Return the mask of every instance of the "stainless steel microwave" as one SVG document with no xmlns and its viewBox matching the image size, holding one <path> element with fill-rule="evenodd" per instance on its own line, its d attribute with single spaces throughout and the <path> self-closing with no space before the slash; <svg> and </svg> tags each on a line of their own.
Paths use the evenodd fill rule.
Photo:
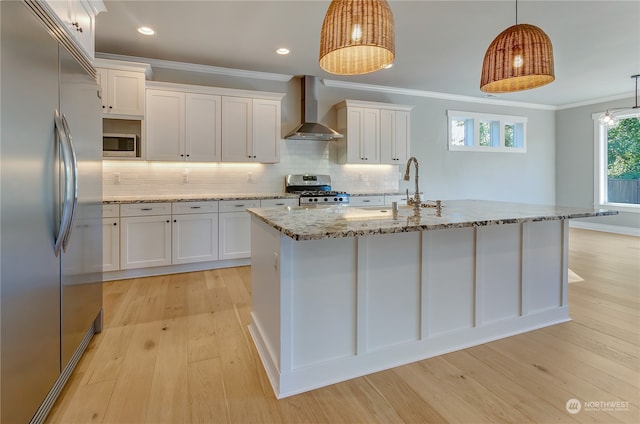
<svg viewBox="0 0 640 424">
<path fill-rule="evenodd" d="M 136 157 L 138 152 L 138 136 L 135 134 L 121 134 L 105 133 L 103 136 L 103 157 Z"/>
</svg>

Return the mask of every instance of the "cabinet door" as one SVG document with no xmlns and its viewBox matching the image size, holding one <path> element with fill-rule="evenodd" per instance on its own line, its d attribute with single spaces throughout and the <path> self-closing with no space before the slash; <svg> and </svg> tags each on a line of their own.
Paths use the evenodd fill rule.
<svg viewBox="0 0 640 424">
<path fill-rule="evenodd" d="M 253 131 L 253 152 L 255 161 L 266 163 L 274 163 L 279 161 L 279 143 L 281 135 L 280 114 L 280 102 L 278 101 L 259 99 L 253 99 L 253 119 L 252 123 Z"/>
<path fill-rule="evenodd" d="M 363 132 L 362 147 L 363 163 L 371 163 L 375 164 L 380 162 L 379 147 L 380 139 L 379 122 L 380 118 L 378 109 L 370 109 L 366 108 L 364 111 Z"/>
<path fill-rule="evenodd" d="M 253 151 L 252 111 L 252 99 L 248 98 L 228 97 L 222 97 L 221 101 L 222 111 L 222 161 L 239 162 L 253 162 L 257 157 Z"/>
<path fill-rule="evenodd" d="M 219 214 L 219 260 L 227 259 L 246 258 L 251 256 L 250 221 L 250 216 L 248 212 L 228 212 Z"/>
<path fill-rule="evenodd" d="M 409 139 L 410 113 L 405 111 L 385 110 L 380 110 L 380 153 L 381 151 L 380 163 L 391 164 L 404 164 L 408 158 L 409 152 Z"/>
<path fill-rule="evenodd" d="M 384 205 L 384 196 L 351 196 L 349 200 L 349 205 L 358 207 L 375 206 L 379 206 Z"/>
<path fill-rule="evenodd" d="M 356 107 L 347 107 L 347 163 L 354 163 L 372 164 L 379 163 L 379 111 L 376 109 L 372 109 Z"/>
<path fill-rule="evenodd" d="M 131 269 L 167 265 L 171 265 L 171 224 L 170 215 L 163 215 L 159 216 L 129 217 L 120 218 L 121 222 L 121 252 L 120 259 L 121 269 Z"/>
<path fill-rule="evenodd" d="M 220 161 L 221 157 L 221 114 L 220 109 L 221 97 L 214 95 L 187 93 L 185 101 L 186 103 L 186 118 L 185 149 L 186 159 L 192 161 Z"/>
<path fill-rule="evenodd" d="M 108 74 L 109 70 L 105 68 L 96 68 L 96 80 L 99 86 L 103 113 L 108 113 L 108 105 L 109 107 L 108 100 Z"/>
<path fill-rule="evenodd" d="M 185 93 L 160 90 L 147 90 L 147 97 L 145 126 L 146 130 L 146 160 L 162 160 L 179 161 L 185 159 Z"/>
<path fill-rule="evenodd" d="M 72 21 L 72 30 L 79 43 L 92 60 L 95 56 L 94 41 L 94 27 L 95 29 L 94 14 L 89 9 L 90 6 L 81 1 L 71 1 L 70 9 Z"/>
<path fill-rule="evenodd" d="M 172 264 L 178 264 L 218 260 L 218 213 L 212 214 L 203 214 L 173 215 L 172 234 Z"/>
<path fill-rule="evenodd" d="M 111 218 L 103 218 L 103 271 L 112 271 L 119 270 L 120 259 L 119 255 L 120 251 L 120 235 L 119 218 L 115 217 Z"/>
<path fill-rule="evenodd" d="M 110 69 L 108 73 L 107 92 L 108 105 L 105 113 L 124 115 L 131 115 L 144 116 L 144 84 L 145 78 L 144 73 L 122 70 Z"/>
</svg>

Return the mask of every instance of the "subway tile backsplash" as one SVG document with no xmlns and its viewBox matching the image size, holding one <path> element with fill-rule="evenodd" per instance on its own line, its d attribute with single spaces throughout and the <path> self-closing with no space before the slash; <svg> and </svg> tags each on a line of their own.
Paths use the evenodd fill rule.
<svg viewBox="0 0 640 424">
<path fill-rule="evenodd" d="M 284 191 L 284 176 L 288 174 L 302 174 L 307 173 L 332 175 L 332 186 L 335 190 L 357 193 L 397 192 L 399 188 L 400 172 L 398 165 L 340 165 L 336 163 L 336 142 L 282 140 L 280 146 L 280 162 L 276 164 L 226 163 L 158 162 L 115 160 L 103 160 L 103 193 L 104 197 L 168 194 L 280 193 Z"/>
</svg>

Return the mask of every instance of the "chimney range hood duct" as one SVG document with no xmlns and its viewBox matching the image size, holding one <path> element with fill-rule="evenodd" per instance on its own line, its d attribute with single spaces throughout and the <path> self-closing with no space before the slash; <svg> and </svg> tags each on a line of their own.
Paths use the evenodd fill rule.
<svg viewBox="0 0 640 424">
<path fill-rule="evenodd" d="M 316 85 L 316 77 L 310 76 L 304 76 L 301 78 L 302 86 L 302 103 L 301 107 L 302 115 L 302 123 L 291 132 L 285 136 L 285 139 L 296 140 L 315 140 L 326 141 L 343 138 L 343 135 L 332 129 L 317 122 L 318 120 Z"/>
</svg>

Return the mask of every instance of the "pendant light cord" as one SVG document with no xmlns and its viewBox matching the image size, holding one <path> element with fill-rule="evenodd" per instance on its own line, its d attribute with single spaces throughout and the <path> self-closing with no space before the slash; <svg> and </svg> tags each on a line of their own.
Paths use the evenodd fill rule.
<svg viewBox="0 0 640 424">
<path fill-rule="evenodd" d="M 636 109 L 640 107 L 638 104 L 638 79 L 640 76 L 640 74 L 635 74 L 637 75 L 633 75 L 632 78 L 635 78 L 635 106 L 632 108 Z"/>
<path fill-rule="evenodd" d="M 515 13 L 516 11 L 516 25 L 518 25 L 518 1 L 516 0 Z"/>
</svg>

